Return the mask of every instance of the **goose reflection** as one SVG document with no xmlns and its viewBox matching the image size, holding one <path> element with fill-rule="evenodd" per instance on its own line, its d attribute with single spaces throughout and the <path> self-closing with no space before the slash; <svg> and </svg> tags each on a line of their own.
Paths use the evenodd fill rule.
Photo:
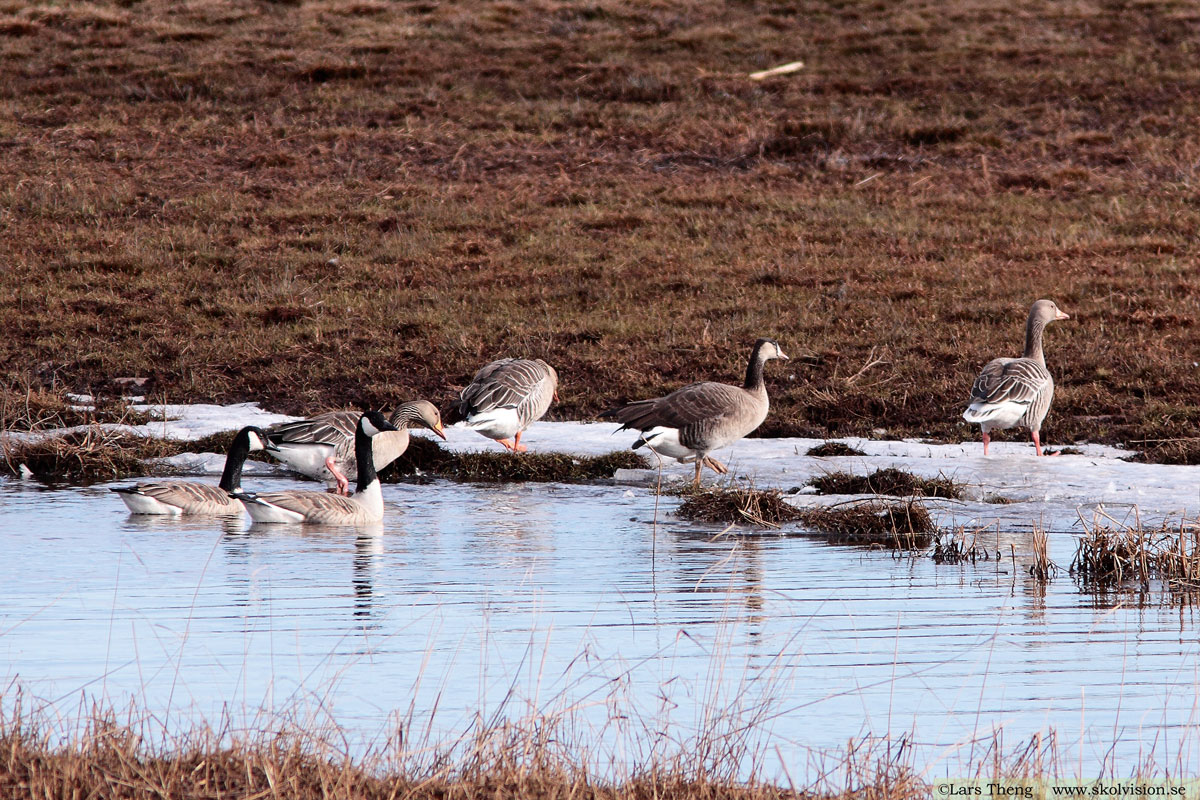
<svg viewBox="0 0 1200 800">
<path fill-rule="evenodd" d="M 379 625 L 373 618 L 375 595 L 375 578 L 383 562 L 384 546 L 381 524 L 377 530 L 360 530 L 354 541 L 354 552 L 352 564 L 352 583 L 354 598 L 353 616 L 358 621 L 371 624 L 366 627 L 375 628 Z"/>
</svg>

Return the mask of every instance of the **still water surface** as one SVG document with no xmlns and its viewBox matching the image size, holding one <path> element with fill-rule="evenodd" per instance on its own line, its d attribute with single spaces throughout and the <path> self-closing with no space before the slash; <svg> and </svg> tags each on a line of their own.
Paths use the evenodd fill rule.
<svg viewBox="0 0 1200 800">
<path fill-rule="evenodd" d="M 758 741 L 799 780 L 815 752 L 841 748 L 851 737 L 913 734 L 933 775 L 955 773 L 953 752 L 999 728 L 1011 746 L 1039 731 L 1057 730 L 1060 746 L 1089 776 L 1105 764 L 1119 775 L 1131 771 L 1147 752 L 1195 769 L 1200 618 L 1190 607 L 1083 594 L 1066 573 L 1041 588 L 1022 569 L 1023 534 L 1015 536 L 1017 557 L 962 567 L 843 546 L 800 535 L 714 536 L 720 530 L 681 522 L 668 513 L 679 501 L 663 497 L 656 525 L 654 495 L 621 486 L 466 486 L 449 483 L 385 486 L 388 519 L 370 531 L 134 517 L 103 487 L 52 490 L 12 481 L 0 483 L 0 670 L 11 702 L 14 686 L 70 715 L 82 695 L 122 706 L 130 701 L 175 725 L 266 710 L 335 721 L 363 741 L 379 740 L 404 714 L 436 739 L 460 732 L 477 714 L 573 711 L 604 742 L 621 735 L 608 721 L 615 709 L 686 741 L 716 709 L 764 710 Z M 1070 531 L 1051 536 L 1051 556 L 1065 567 L 1075 546 Z M 255 481 L 264 488 L 313 487 L 274 477 Z"/>
</svg>

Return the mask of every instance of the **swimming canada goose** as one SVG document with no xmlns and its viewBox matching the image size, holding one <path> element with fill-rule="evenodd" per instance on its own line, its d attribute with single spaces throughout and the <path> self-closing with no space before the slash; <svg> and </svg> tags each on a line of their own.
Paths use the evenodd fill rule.
<svg viewBox="0 0 1200 800">
<path fill-rule="evenodd" d="M 349 482 L 357 479 L 357 464 L 355 456 L 355 432 L 360 413 L 351 411 L 332 411 L 305 420 L 268 427 L 267 434 L 267 453 L 305 476 L 336 486 L 338 494 L 348 494 Z M 445 440 L 445 435 L 440 415 L 436 407 L 424 399 L 403 403 L 389 418 L 394 428 L 371 439 L 375 470 L 382 470 L 406 451 L 409 443 L 409 428 L 426 427 Z"/>
<path fill-rule="evenodd" d="M 524 452 L 528 448 L 520 443 L 521 434 L 534 422 L 544 415 L 553 400 L 557 400 L 557 375 L 555 370 L 543 360 L 536 360 L 507 358 L 491 362 L 478 371 L 452 407 L 448 419 L 452 422 L 465 420 L 467 427 L 497 442 L 513 452 Z"/>
<path fill-rule="evenodd" d="M 756 341 L 749 360 L 744 383 L 741 387 L 715 382 L 701 382 L 686 386 L 664 397 L 634 402 L 603 413 L 600 417 L 613 418 L 622 423 L 620 430 L 637 429 L 643 433 L 633 446 L 635 450 L 644 445 L 659 454 L 685 461 L 696 461 L 694 485 L 699 486 L 702 464 L 723 475 L 728 471 L 725 465 L 708 456 L 710 452 L 726 447 L 753 431 L 764 421 L 769 409 L 769 402 L 763 378 L 763 365 L 770 359 L 787 359 L 777 342 L 766 337 Z"/>
<path fill-rule="evenodd" d="M 1033 303 L 1027 320 L 1024 356 L 1020 358 L 997 358 L 987 364 L 976 379 L 971 390 L 970 404 L 962 416 L 967 422 L 981 425 L 985 456 L 989 453 L 990 430 L 1019 426 L 1029 429 L 1038 456 L 1043 455 L 1040 440 L 1040 428 L 1051 404 L 1054 390 L 1053 378 L 1046 368 L 1042 345 L 1043 332 L 1047 323 L 1070 318 L 1050 300 L 1042 299 Z"/>
<path fill-rule="evenodd" d="M 384 509 L 381 488 L 372 456 L 372 439 L 382 433 L 398 430 L 378 412 L 369 411 L 362 414 L 357 421 L 354 439 L 357 464 L 357 491 L 351 496 L 310 491 L 244 492 L 235 495 L 245 507 L 254 521 L 260 523 L 317 523 L 333 525 L 353 525 L 377 522 L 383 518 Z"/>
<path fill-rule="evenodd" d="M 132 514 L 229 516 L 242 514 L 243 506 L 230 495 L 239 492 L 243 467 L 249 453 L 265 450 L 265 433 L 256 427 L 248 426 L 239 431 L 229 447 L 221 479 L 217 486 L 185 481 L 168 481 L 141 483 L 110 489 L 119 495 Z"/>
</svg>

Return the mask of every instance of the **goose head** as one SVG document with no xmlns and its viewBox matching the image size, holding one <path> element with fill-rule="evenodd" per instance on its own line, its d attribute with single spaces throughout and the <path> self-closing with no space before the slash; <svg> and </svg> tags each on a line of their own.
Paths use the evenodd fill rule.
<svg viewBox="0 0 1200 800">
<path fill-rule="evenodd" d="M 415 424 L 417 426 L 427 428 L 444 440 L 446 439 L 440 412 L 432 403 L 424 400 L 416 400 L 404 404 L 392 414 L 391 420 L 399 427 L 411 427 Z"/>
<path fill-rule="evenodd" d="M 249 452 L 255 452 L 262 451 L 267 449 L 268 440 L 266 435 L 260 428 L 253 426 L 245 426 L 238 434 L 238 438 L 245 438 Z"/>
<path fill-rule="evenodd" d="M 1042 299 L 1035 302 L 1031 308 L 1030 313 L 1030 321 L 1044 325 L 1050 322 L 1069 319 L 1069 315 L 1061 311 L 1053 301 L 1046 299 Z"/>
<path fill-rule="evenodd" d="M 774 359 L 789 360 L 789 358 L 782 350 L 779 344 L 776 340 L 768 338 L 761 338 L 756 341 L 754 350 L 757 355 L 757 359 L 760 363 L 765 361 Z"/>
<path fill-rule="evenodd" d="M 378 411 L 365 411 L 359 419 L 358 429 L 368 437 L 372 437 L 384 431 L 397 431 L 397 427 L 390 422 Z"/>
</svg>

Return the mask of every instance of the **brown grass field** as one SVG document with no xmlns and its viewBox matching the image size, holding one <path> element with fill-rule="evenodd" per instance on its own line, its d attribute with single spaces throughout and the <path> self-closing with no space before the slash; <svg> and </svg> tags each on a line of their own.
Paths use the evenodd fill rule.
<svg viewBox="0 0 1200 800">
<path fill-rule="evenodd" d="M 286 413 L 423 396 L 442 404 L 483 362 L 506 354 L 545 357 L 559 368 L 562 400 L 552 418 L 585 418 L 617 402 L 663 392 L 695 379 L 737 380 L 754 337 L 774 335 L 794 360 L 767 366 L 774 407 L 762 434 L 975 436 L 959 419 L 973 375 L 990 356 L 1020 354 L 1023 318 L 1032 299 L 1051 296 L 1073 318 L 1048 330 L 1047 357 L 1060 389 L 1043 435 L 1050 443 L 1191 437 L 1200 414 L 1200 276 L 1195 267 L 1200 200 L 1200 8 L 1172 0 L 666 3 L 633 1 L 140 0 L 46 3 L 0 0 L 0 210 L 5 264 L 0 272 L 0 378 L 12 398 L 71 389 L 114 392 L 111 378 L 145 377 L 156 401 L 255 400 Z M 756 82 L 747 74 L 797 59 L 803 70 Z"/>
</svg>

